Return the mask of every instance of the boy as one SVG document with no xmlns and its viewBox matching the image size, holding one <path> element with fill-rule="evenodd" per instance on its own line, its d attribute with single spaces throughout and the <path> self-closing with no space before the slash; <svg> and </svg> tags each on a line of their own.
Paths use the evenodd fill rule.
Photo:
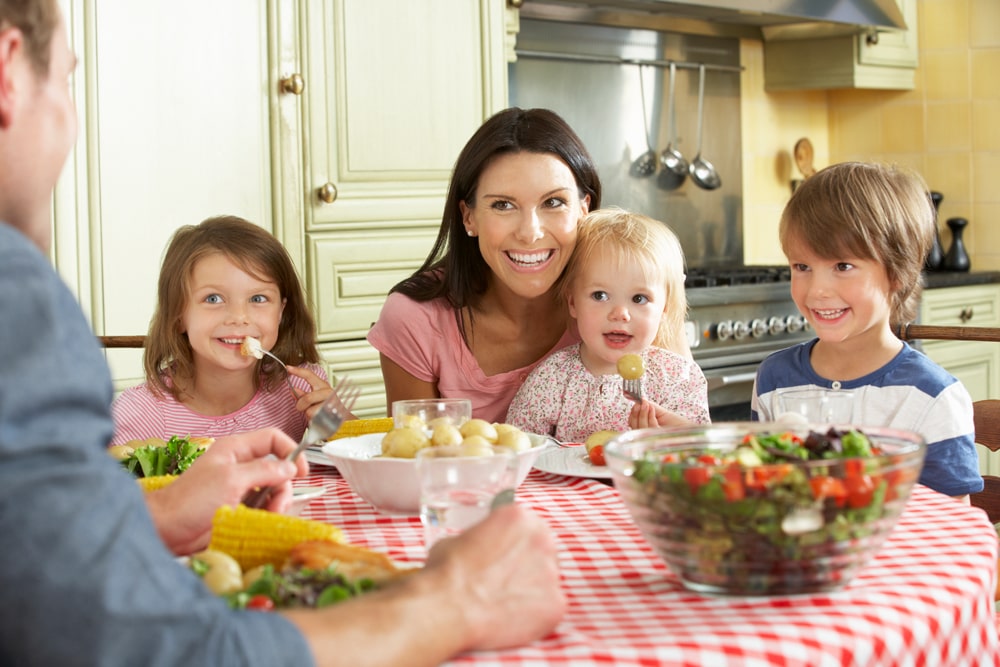
<svg viewBox="0 0 1000 667">
<path fill-rule="evenodd" d="M 964 498 L 983 489 L 975 445 L 971 397 L 957 379 L 892 334 L 891 323 L 912 321 L 919 300 L 921 268 L 933 241 L 934 212 L 921 178 L 893 168 L 863 163 L 839 163 L 819 172 L 799 186 L 784 210 L 779 229 L 780 240 L 792 271 L 791 296 L 816 333 L 817 338 L 770 355 L 758 368 L 752 404 L 754 420 L 772 420 L 776 414 L 776 393 L 783 388 L 804 387 L 851 390 L 855 393 L 854 424 L 887 427 L 918 432 L 929 445 L 919 482 L 947 495 Z"/>
</svg>

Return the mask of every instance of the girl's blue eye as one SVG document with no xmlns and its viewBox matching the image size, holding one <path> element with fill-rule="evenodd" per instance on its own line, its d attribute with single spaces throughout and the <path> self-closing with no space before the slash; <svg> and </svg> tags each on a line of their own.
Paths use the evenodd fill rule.
<svg viewBox="0 0 1000 667">
<path fill-rule="evenodd" d="M 254 295 L 251 299 L 251 303 L 266 303 L 270 300 L 266 296 L 262 295 Z"/>
<path fill-rule="evenodd" d="M 211 294 L 206 297 L 205 300 L 208 303 L 217 304 L 222 302 L 222 297 L 217 294 Z"/>
</svg>

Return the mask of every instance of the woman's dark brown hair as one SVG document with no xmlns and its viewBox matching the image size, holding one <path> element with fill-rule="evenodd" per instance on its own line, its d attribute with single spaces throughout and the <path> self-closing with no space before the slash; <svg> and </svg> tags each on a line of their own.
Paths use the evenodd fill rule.
<svg viewBox="0 0 1000 667">
<path fill-rule="evenodd" d="M 427 301 L 444 296 L 456 310 L 472 305 L 485 292 L 491 271 L 480 252 L 477 239 L 468 236 L 464 227 L 460 203 L 464 202 L 471 207 L 475 205 L 476 189 L 482 172 L 497 156 L 522 152 L 553 154 L 567 165 L 575 178 L 581 198 L 588 196 L 590 210 L 600 208 L 601 184 L 595 165 L 581 140 L 561 117 L 547 109 L 522 109 L 514 107 L 500 112 L 488 119 L 468 141 L 456 161 L 439 232 L 431 251 L 418 271 L 392 288 L 393 292 L 400 292 L 417 301 Z"/>
<path fill-rule="evenodd" d="M 220 216 L 207 219 L 198 225 L 182 227 L 176 231 L 166 250 L 158 282 L 158 303 L 150 324 L 144 355 L 144 367 L 149 388 L 157 394 L 169 393 L 177 398 L 179 393 L 175 378 L 191 379 L 194 372 L 193 353 L 186 334 L 181 332 L 181 319 L 190 297 L 190 280 L 196 264 L 208 255 L 221 254 L 254 278 L 275 283 L 285 304 L 273 353 L 289 365 L 320 361 L 316 343 L 316 325 L 293 264 L 286 250 L 274 236 L 262 228 L 236 216 Z M 284 370 L 266 356 L 260 363 L 264 386 L 271 388 L 284 381 Z"/>
</svg>

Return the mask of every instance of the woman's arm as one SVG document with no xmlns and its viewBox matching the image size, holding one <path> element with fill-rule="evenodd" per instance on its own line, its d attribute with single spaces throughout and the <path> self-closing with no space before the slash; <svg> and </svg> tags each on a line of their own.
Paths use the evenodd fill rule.
<svg viewBox="0 0 1000 667">
<path fill-rule="evenodd" d="M 386 416 L 391 416 L 391 406 L 394 401 L 401 400 L 432 398 L 439 398 L 439 391 L 434 383 L 421 380 L 412 375 L 384 354 L 380 354 L 380 361 L 385 389 L 387 409 L 390 413 Z"/>
</svg>

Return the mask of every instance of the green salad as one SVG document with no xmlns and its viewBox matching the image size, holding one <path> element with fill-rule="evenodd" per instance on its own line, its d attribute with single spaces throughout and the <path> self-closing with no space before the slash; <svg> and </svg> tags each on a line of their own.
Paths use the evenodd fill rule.
<svg viewBox="0 0 1000 667">
<path fill-rule="evenodd" d="M 804 437 L 791 432 L 746 435 L 737 446 L 704 446 L 651 451 L 635 465 L 632 480 L 645 507 L 646 518 L 675 551 L 684 553 L 688 578 L 727 579 L 746 577 L 750 589 L 754 575 L 770 582 L 776 577 L 813 577 L 807 570 L 837 569 L 836 554 L 856 548 L 854 543 L 871 535 L 879 527 L 873 524 L 883 517 L 887 502 L 907 493 L 919 469 L 896 465 L 863 432 L 831 428 L 827 433 L 811 432 Z"/>
</svg>

